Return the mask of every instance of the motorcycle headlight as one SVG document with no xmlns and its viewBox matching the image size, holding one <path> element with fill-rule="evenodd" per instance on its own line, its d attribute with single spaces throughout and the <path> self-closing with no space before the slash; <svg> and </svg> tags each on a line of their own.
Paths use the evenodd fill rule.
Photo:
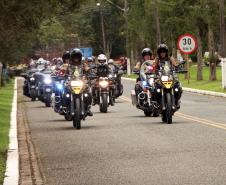
<svg viewBox="0 0 226 185">
<path fill-rule="evenodd" d="M 108 77 L 111 78 L 114 76 L 111 74 L 109 74 Z"/>
<path fill-rule="evenodd" d="M 99 83 L 100 87 L 104 88 L 108 87 L 109 84 L 108 81 L 100 81 Z"/>
<path fill-rule="evenodd" d="M 146 81 L 142 81 L 143 86 L 146 87 L 148 85 Z"/>
<path fill-rule="evenodd" d="M 169 77 L 167 76 L 162 76 L 161 78 L 161 82 L 162 81 L 164 82 L 169 81 Z"/>
<path fill-rule="evenodd" d="M 57 89 L 62 90 L 63 89 L 63 85 L 59 83 L 55 86 L 57 86 Z"/>
<path fill-rule="evenodd" d="M 45 84 L 49 84 L 53 82 L 52 81 L 50 78 L 45 78 L 44 81 Z"/>
<path fill-rule="evenodd" d="M 71 81 L 70 84 L 72 87 L 82 87 L 83 86 L 83 82 L 81 81 Z"/>
<path fill-rule="evenodd" d="M 30 81 L 34 81 L 36 79 L 32 77 L 31 76 Z"/>
</svg>

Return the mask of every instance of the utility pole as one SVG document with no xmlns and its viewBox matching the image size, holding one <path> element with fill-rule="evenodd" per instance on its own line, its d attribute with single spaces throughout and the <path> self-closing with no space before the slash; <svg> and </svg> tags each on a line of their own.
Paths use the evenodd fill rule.
<svg viewBox="0 0 226 185">
<path fill-rule="evenodd" d="M 123 12 L 125 20 L 125 24 L 126 40 L 126 44 L 125 42 L 126 47 L 126 51 L 127 63 L 127 75 L 130 75 L 130 57 L 129 42 L 129 31 L 128 16 L 129 7 L 128 6 L 128 0 L 124 0 L 124 8 L 121 7 L 116 4 L 110 0 L 106 0 L 108 3 L 112 5 L 118 9 Z"/>
<path fill-rule="evenodd" d="M 97 3 L 97 5 L 99 8 L 100 13 L 101 25 L 102 33 L 103 47 L 103 52 L 106 53 L 106 39 L 105 34 L 104 21 L 102 8 L 100 3 Z"/>
<path fill-rule="evenodd" d="M 124 0 L 124 12 L 125 20 L 126 34 L 126 55 L 128 59 L 129 57 L 129 36 L 128 21 L 128 1 L 126 0 Z"/>
<path fill-rule="evenodd" d="M 225 40 L 226 42 L 225 37 L 225 25 L 224 10 L 224 0 L 219 0 L 219 4 L 220 20 L 220 54 L 224 59 L 226 56 L 226 45 Z"/>
<path fill-rule="evenodd" d="M 160 26 L 159 13 L 158 0 L 154 0 L 155 13 L 156 25 L 156 37 L 157 47 L 160 43 L 161 45 L 161 33 Z"/>
</svg>

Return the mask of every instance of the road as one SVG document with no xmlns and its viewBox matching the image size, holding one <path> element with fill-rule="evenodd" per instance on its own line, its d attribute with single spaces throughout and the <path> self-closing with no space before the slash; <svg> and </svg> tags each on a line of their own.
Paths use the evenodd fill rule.
<svg viewBox="0 0 226 185">
<path fill-rule="evenodd" d="M 183 93 L 181 109 L 173 118 L 173 124 L 163 124 L 160 118 L 154 118 L 144 117 L 143 113 L 131 105 L 130 98 L 130 91 L 133 87 L 133 82 L 124 81 L 125 92 L 122 98 L 120 98 L 115 106 L 109 108 L 109 113 L 105 114 L 100 113 L 97 106 L 93 108 L 94 116 L 88 118 L 82 124 L 82 130 L 76 130 L 72 127 L 72 123 L 66 121 L 50 108 L 46 108 L 42 102 L 30 102 L 25 97 L 24 101 L 32 139 L 38 156 L 41 162 L 41 171 L 44 176 L 45 184 L 52 185 L 120 185 L 128 184 L 133 185 L 212 185 L 222 185 L 226 184 L 226 99 L 205 96 L 188 93 Z"/>
</svg>

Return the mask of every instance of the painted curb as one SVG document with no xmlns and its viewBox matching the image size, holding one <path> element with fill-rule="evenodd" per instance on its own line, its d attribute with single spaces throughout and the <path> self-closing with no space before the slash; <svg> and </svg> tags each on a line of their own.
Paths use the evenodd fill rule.
<svg viewBox="0 0 226 185">
<path fill-rule="evenodd" d="M 17 129 L 17 78 L 15 78 L 14 90 L 14 94 L 13 98 L 11 116 L 10 124 L 9 139 L 9 147 L 7 155 L 6 169 L 4 181 L 3 185 L 18 185 L 19 181 L 19 159 L 18 148 Z"/>
<path fill-rule="evenodd" d="M 210 91 L 202 90 L 195 89 L 183 87 L 183 91 L 188 92 L 200 94 L 204 95 L 208 95 L 218 97 L 222 97 L 226 98 L 226 94 L 224 93 Z M 133 81 L 134 81 L 135 83 L 136 79 L 126 78 L 123 77 L 122 79 L 124 80 Z"/>
</svg>

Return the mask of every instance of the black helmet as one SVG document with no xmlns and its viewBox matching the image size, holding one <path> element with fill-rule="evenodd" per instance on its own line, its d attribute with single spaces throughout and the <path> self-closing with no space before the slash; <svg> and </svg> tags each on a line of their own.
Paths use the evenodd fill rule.
<svg viewBox="0 0 226 185">
<path fill-rule="evenodd" d="M 63 61 L 70 59 L 70 52 L 68 51 L 66 51 L 64 52 L 62 57 Z"/>
<path fill-rule="evenodd" d="M 150 48 L 144 48 L 142 51 L 142 57 L 144 57 L 146 55 L 152 56 L 152 52 Z"/>
<path fill-rule="evenodd" d="M 82 59 L 82 53 L 80 49 L 79 48 L 75 48 L 71 50 L 70 55 L 70 59 L 72 60 L 76 58 L 79 59 L 80 62 Z"/>
<path fill-rule="evenodd" d="M 157 52 L 159 56 L 161 52 L 161 51 L 165 51 L 168 55 L 168 46 L 165 44 L 160 44 L 157 49 Z"/>
</svg>

